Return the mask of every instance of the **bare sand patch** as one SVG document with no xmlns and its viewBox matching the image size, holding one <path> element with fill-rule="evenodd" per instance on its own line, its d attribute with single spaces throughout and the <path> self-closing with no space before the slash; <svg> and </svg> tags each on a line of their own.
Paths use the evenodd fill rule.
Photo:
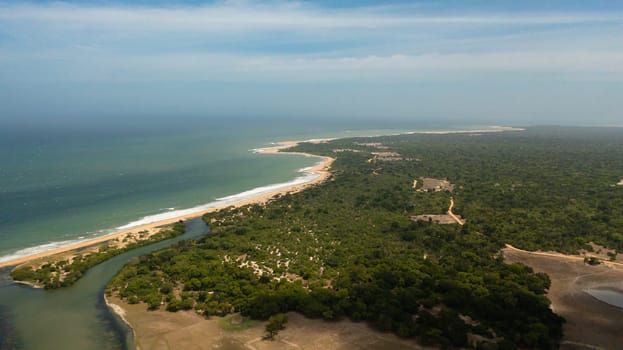
<svg viewBox="0 0 623 350">
<path fill-rule="evenodd" d="M 453 224 L 457 223 L 453 217 L 449 215 L 445 214 L 438 214 L 440 215 L 432 214 L 424 214 L 420 215 L 417 215 L 411 216 L 411 220 L 415 221 L 419 221 L 430 222 L 438 224 Z"/>
<path fill-rule="evenodd" d="M 454 201 L 451 197 L 449 208 L 446 214 L 428 214 L 416 215 L 409 217 L 413 221 L 423 221 L 430 222 L 438 224 L 452 224 L 456 223 L 462 226 L 466 223 L 465 222 L 460 215 L 457 215 L 453 213 Z"/>
<path fill-rule="evenodd" d="M 611 288 L 623 291 L 623 270 L 619 263 L 607 263 L 595 266 L 584 264 L 584 256 L 565 256 L 561 254 L 538 252 L 529 252 L 507 247 L 502 251 L 506 261 L 510 263 L 518 262 L 530 266 L 537 272 L 543 272 L 548 274 L 551 280 L 551 287 L 547 294 L 552 303 L 553 311 L 565 318 L 564 333 L 561 349 L 620 349 L 623 343 L 623 333 L 620 328 L 623 323 L 623 310 L 600 301 L 589 295 L 585 290 L 592 288 Z"/>
<path fill-rule="evenodd" d="M 403 158 L 399 153 L 395 152 L 373 152 L 370 154 L 374 157 L 368 160 L 369 163 L 373 163 L 379 161 L 385 162 L 387 161 L 391 162 L 392 161 L 399 161 L 403 160 Z"/>
<path fill-rule="evenodd" d="M 422 186 L 416 191 L 423 192 L 432 191 L 436 192 L 441 191 L 445 191 L 452 192 L 455 186 L 448 181 L 449 180 L 443 179 L 426 178 L 422 178 Z"/>
<path fill-rule="evenodd" d="M 288 321 L 285 329 L 279 332 L 274 341 L 262 340 L 266 322 L 256 322 L 247 327 L 231 328 L 222 326 L 223 317 L 215 317 L 205 319 L 190 311 L 173 313 L 164 311 L 146 311 L 146 306 L 140 304 L 130 305 L 116 298 L 109 298 L 109 305 L 115 305 L 115 311 L 122 308 L 125 320 L 133 327 L 137 349 L 152 349 L 156 350 L 181 349 L 261 350 L 298 349 L 308 350 L 353 349 L 383 350 L 388 349 L 426 349 L 412 340 L 402 339 L 390 333 L 384 333 L 374 330 L 364 323 L 357 323 L 345 320 L 334 322 L 308 319 L 298 313 L 288 313 Z"/>
</svg>

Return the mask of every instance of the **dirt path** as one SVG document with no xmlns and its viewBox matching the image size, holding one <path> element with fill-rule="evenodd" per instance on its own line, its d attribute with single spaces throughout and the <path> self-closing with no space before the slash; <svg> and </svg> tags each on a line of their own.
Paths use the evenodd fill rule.
<svg viewBox="0 0 623 350">
<path fill-rule="evenodd" d="M 454 206 L 454 201 L 452 196 L 450 199 L 450 204 L 447 214 L 460 225 L 462 226 L 465 224 L 464 220 L 461 219 L 455 215 L 452 211 L 452 210 Z"/>
<path fill-rule="evenodd" d="M 517 248 L 509 244 L 505 244 L 506 248 L 507 249 L 527 254 L 551 257 L 576 261 L 580 261 L 584 262 L 585 256 L 581 255 L 567 255 L 560 253 L 552 252 L 532 251 L 528 251 Z M 617 267 L 623 267 L 623 263 L 616 262 L 599 259 L 601 263 L 606 266 Z M 587 254 L 586 257 L 590 257 L 592 256 Z"/>
</svg>

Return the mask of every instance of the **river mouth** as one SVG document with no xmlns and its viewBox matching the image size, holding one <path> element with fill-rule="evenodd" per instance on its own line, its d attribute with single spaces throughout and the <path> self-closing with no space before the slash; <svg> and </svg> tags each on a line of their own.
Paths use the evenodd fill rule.
<svg viewBox="0 0 623 350">
<path fill-rule="evenodd" d="M 179 236 L 128 251 L 118 255 L 93 267 L 79 280 L 72 286 L 55 290 L 34 289 L 28 286 L 13 283 L 9 275 L 10 268 L 0 270 L 0 350 L 8 349 L 33 350 L 53 348 L 68 350 L 123 350 L 134 349 L 133 337 L 128 326 L 109 310 L 104 301 L 104 290 L 106 285 L 119 269 L 131 259 L 174 244 L 183 240 L 196 239 L 206 234 L 209 229 L 201 218 L 186 220 L 186 232 Z"/>
<path fill-rule="evenodd" d="M 619 308 L 623 310 L 623 290 L 615 288 L 609 287 L 597 287 L 595 288 L 586 289 L 585 292 L 600 301 Z"/>
</svg>

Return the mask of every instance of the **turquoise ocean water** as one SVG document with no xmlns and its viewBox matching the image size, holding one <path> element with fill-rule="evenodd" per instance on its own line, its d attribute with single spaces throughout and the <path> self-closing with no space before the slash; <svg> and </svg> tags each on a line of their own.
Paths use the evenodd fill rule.
<svg viewBox="0 0 623 350">
<path fill-rule="evenodd" d="M 0 261 L 49 249 L 112 232 L 117 229 L 176 214 L 181 210 L 218 203 L 220 199 L 241 193 L 246 197 L 267 187 L 287 183 L 306 176 L 301 170 L 316 163 L 318 159 L 292 155 L 271 155 L 254 153 L 253 149 L 270 146 L 275 141 L 388 134 L 419 130 L 458 130 L 472 127 L 427 124 L 345 123 L 291 123 L 280 121 L 206 122 L 194 125 L 144 126 L 117 128 L 48 128 L 26 127 L 0 130 Z M 101 349 L 126 347 L 126 331 L 115 323 L 106 309 L 101 307 L 101 293 L 105 284 L 126 260 L 145 251 L 141 250 L 125 254 L 99 266 L 75 286 L 55 292 L 35 291 L 28 287 L 12 284 L 5 269 L 0 280 L 0 349 L 6 344 L 20 348 L 37 349 L 49 338 L 60 343 L 52 348 Z M 59 323 L 66 329 L 74 329 L 71 337 L 57 337 L 60 331 L 50 332 L 50 324 Z M 190 235 L 196 235 L 204 231 L 195 224 Z M 34 319 L 41 319 L 46 322 L 30 322 Z"/>
</svg>

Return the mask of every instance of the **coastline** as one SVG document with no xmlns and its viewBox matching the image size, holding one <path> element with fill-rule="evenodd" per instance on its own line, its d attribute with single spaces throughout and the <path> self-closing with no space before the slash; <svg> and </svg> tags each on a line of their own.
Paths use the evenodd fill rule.
<svg viewBox="0 0 623 350">
<path fill-rule="evenodd" d="M 304 169 L 305 173 L 316 175 L 300 183 L 294 183 L 287 186 L 261 192 L 251 196 L 230 202 L 226 201 L 213 207 L 198 210 L 187 213 L 181 215 L 123 229 L 114 233 L 78 242 L 61 247 L 26 256 L 18 257 L 8 260 L 0 262 L 0 268 L 14 267 L 39 259 L 88 247 L 96 244 L 100 244 L 117 239 L 122 240 L 127 236 L 136 232 L 158 230 L 164 226 L 169 225 L 181 220 L 182 221 L 199 217 L 207 213 L 214 212 L 229 207 L 238 207 L 253 204 L 260 204 L 265 203 L 275 196 L 290 193 L 298 192 L 310 186 L 317 184 L 326 180 L 330 174 L 329 170 L 334 158 L 318 156 L 310 154 L 297 152 L 280 152 L 281 149 L 292 147 L 304 141 L 287 141 L 283 142 L 279 142 L 274 146 L 266 148 L 257 149 L 255 153 L 270 154 L 294 154 L 319 158 L 323 159 L 313 166 Z M 310 140 L 310 142 L 324 142 L 327 140 Z"/>
<path fill-rule="evenodd" d="M 93 238 L 79 241 L 55 248 L 27 255 L 19 256 L 0 262 L 0 268 L 15 267 L 38 259 L 42 259 L 50 256 L 65 253 L 114 240 L 121 240 L 133 233 L 143 231 L 157 232 L 164 226 L 172 224 L 180 220 L 185 220 L 194 218 L 232 206 L 237 207 L 252 204 L 258 204 L 266 202 L 276 195 L 297 192 L 307 187 L 324 181 L 329 175 L 329 169 L 334 159 L 330 157 L 326 157 L 300 152 L 279 152 L 283 149 L 293 147 L 301 143 L 322 143 L 334 140 L 337 138 L 319 138 L 299 141 L 285 141 L 275 142 L 273 146 L 255 149 L 251 150 L 255 153 L 268 154 L 282 154 L 301 155 L 307 157 L 313 157 L 322 159 L 320 163 L 302 170 L 306 173 L 316 175 L 316 177 L 299 181 L 293 180 L 291 184 L 273 189 L 267 186 L 268 190 L 247 196 L 239 196 L 250 191 L 240 193 L 218 199 L 214 202 L 193 208 L 180 210 L 180 215 L 173 216 L 138 225 L 128 224 L 118 227 L 116 232 Z M 406 131 L 402 133 L 386 135 L 386 136 L 401 135 L 425 134 L 433 135 L 510 132 L 515 131 L 526 131 L 522 128 L 505 126 L 491 126 L 487 129 L 458 130 L 418 131 Z M 376 137 L 384 135 L 369 135 L 368 137 Z"/>
<path fill-rule="evenodd" d="M 258 342 L 263 334 L 263 326 L 258 326 L 245 331 L 241 331 L 235 341 L 230 339 L 231 335 L 223 335 L 227 331 L 219 330 L 215 325 L 217 321 L 201 319 L 191 311 L 182 311 L 171 313 L 162 310 L 150 311 L 144 310 L 144 304 L 138 305 L 131 305 L 121 300 L 104 296 L 107 305 L 110 311 L 116 314 L 132 331 L 135 348 L 152 348 L 148 345 L 162 344 L 171 342 L 178 345 L 191 343 L 198 329 L 209 329 L 220 342 L 222 338 L 228 339 L 226 344 L 236 349 L 254 348 L 251 344 Z M 328 169 L 335 158 L 321 157 L 324 161 L 307 170 L 316 173 L 321 173 L 322 176 L 304 184 L 283 189 L 280 193 L 297 192 L 313 184 L 324 181 L 329 175 Z M 274 146 L 252 150 L 256 153 L 269 154 L 273 153 L 302 155 L 309 157 L 320 157 L 315 155 L 299 152 L 280 152 L 281 150 L 295 146 L 301 142 L 318 143 L 323 143 L 334 139 L 319 139 L 296 142 L 292 141 L 277 142 Z M 365 326 L 365 328 L 356 330 L 369 337 L 372 335 L 381 339 L 376 341 L 382 342 L 386 341 L 393 346 L 399 344 L 402 348 L 429 349 L 372 329 Z M 297 344 L 296 338 L 301 338 L 301 334 L 291 338 L 287 333 L 293 328 L 291 320 L 275 343 L 262 343 L 262 348 L 275 349 L 286 347 L 299 348 L 305 348 L 301 343 Z M 306 319 L 302 316 L 294 313 L 289 313 L 289 318 L 296 317 L 307 335 L 313 334 L 307 328 L 320 328 L 324 321 Z M 340 334 L 336 332 L 330 334 L 320 333 L 324 338 L 339 337 L 347 337 L 347 334 Z M 362 326 L 347 320 L 340 321 L 341 327 Z M 523 131 L 524 129 L 511 128 L 507 129 L 499 128 L 488 132 Z M 431 133 L 437 134 L 469 133 L 473 131 L 458 131 L 454 132 Z M 353 328 L 349 328 L 348 334 L 354 334 Z M 257 199 L 250 203 L 265 202 Z M 420 132 L 411 132 L 403 134 L 415 134 Z M 483 130 L 476 130 L 475 132 L 487 132 Z M 240 343 L 240 337 L 246 341 Z M 322 339 L 313 339 L 312 343 Z"/>
<path fill-rule="evenodd" d="M 283 149 L 293 147 L 302 142 L 326 142 L 330 139 L 323 139 L 319 140 L 299 141 L 289 141 L 277 142 L 275 146 L 257 149 L 253 152 L 265 154 L 294 154 L 312 157 L 322 158 L 322 161 L 304 171 L 319 175 L 306 183 L 292 185 L 281 189 L 261 194 L 230 204 L 220 206 L 195 214 L 191 217 L 186 217 L 183 219 L 189 219 L 232 206 L 237 207 L 252 204 L 261 204 L 267 202 L 276 195 L 282 195 L 288 193 L 296 193 L 308 187 L 325 181 L 330 175 L 329 169 L 335 159 L 330 157 L 325 157 L 299 152 L 279 152 Z M 128 319 L 126 316 L 126 309 L 120 304 L 124 303 L 125 307 L 129 306 L 121 301 L 117 303 L 110 300 L 104 292 L 104 301 L 109 310 L 113 313 L 131 330 L 134 344 L 137 350 L 141 350 L 138 339 L 137 330 Z M 154 224 L 163 225 L 162 221 Z"/>
</svg>

